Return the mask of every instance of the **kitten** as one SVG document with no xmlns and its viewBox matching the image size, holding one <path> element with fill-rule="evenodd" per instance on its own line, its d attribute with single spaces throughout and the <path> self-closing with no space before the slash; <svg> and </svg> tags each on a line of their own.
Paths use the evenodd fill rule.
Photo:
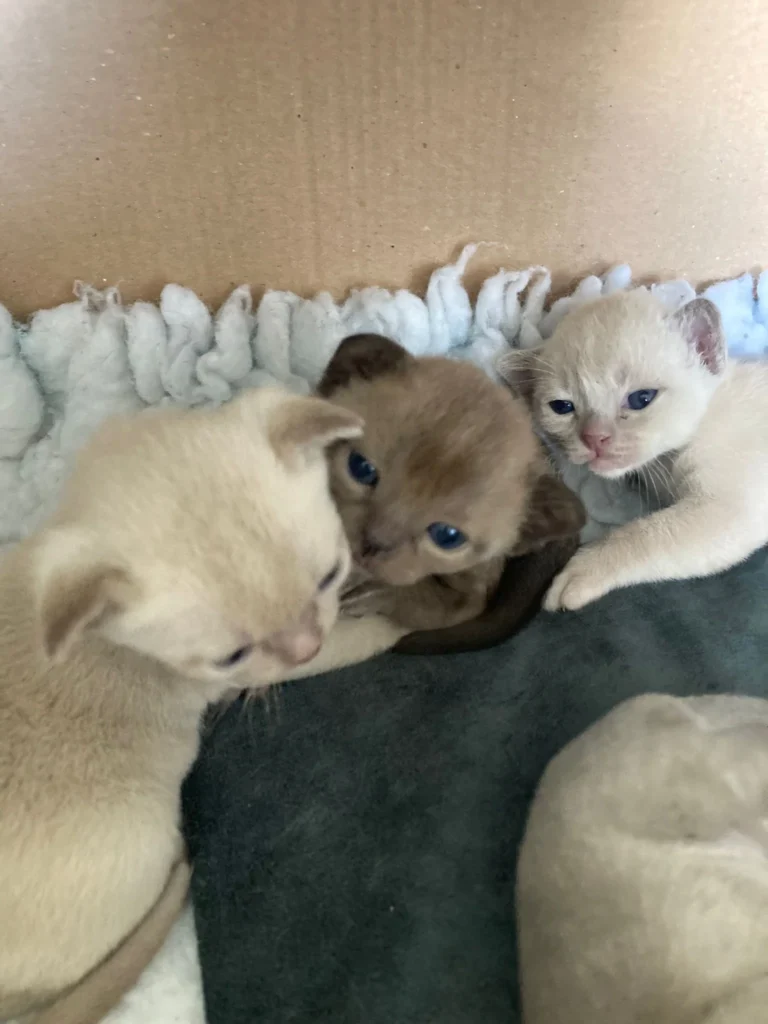
<svg viewBox="0 0 768 1024">
<path fill-rule="evenodd" d="M 516 897 L 523 1010 L 526 1024 L 756 1024 L 768 1020 L 768 760 L 768 701 L 734 696 L 715 696 L 681 699 L 652 694 L 625 702 L 560 752 L 547 768 L 533 802 L 518 862 Z"/>
<path fill-rule="evenodd" d="M 350 565 L 349 547 L 328 487 L 325 446 L 360 434 L 360 417 L 328 403 L 264 388 L 215 410 L 161 410 L 107 424 L 82 454 L 51 523 L 2 557 L 0 576 L 0 1018 L 43 1010 L 41 1022 L 85 1024 L 102 1018 L 153 955 L 184 901 L 188 877 L 179 825 L 181 784 L 197 753 L 200 721 L 206 706 L 235 687 L 256 686 L 301 670 L 315 658 L 337 615 L 339 590 Z"/>
<path fill-rule="evenodd" d="M 319 386 L 319 393 L 365 419 L 364 437 L 354 443 L 340 442 L 329 451 L 332 489 L 357 566 L 357 584 L 342 598 L 343 615 L 375 611 L 412 630 L 430 632 L 403 640 L 396 649 L 417 653 L 475 648 L 507 637 L 539 603 L 547 584 L 575 547 L 572 543 L 584 521 L 580 501 L 551 474 L 524 402 L 516 400 L 473 365 L 448 359 L 413 357 L 397 344 L 377 335 L 357 335 L 342 341 Z M 559 561 L 553 551 L 508 563 L 508 556 L 540 551 L 548 542 L 568 538 L 567 552 L 558 546 Z M 477 618 L 491 601 L 488 616 L 467 631 L 431 632 Z M 504 573 L 503 602 L 492 600 Z"/>
<path fill-rule="evenodd" d="M 551 586 L 544 604 L 550 610 L 579 608 L 617 588 L 643 582 L 690 578 L 718 573 L 745 559 L 768 539 L 768 365 L 727 360 L 726 342 L 717 308 L 706 299 L 695 299 L 672 314 L 649 291 L 637 290 L 600 299 L 573 312 L 561 322 L 551 339 L 538 349 L 505 355 L 500 371 L 511 384 L 529 394 L 538 425 L 573 461 L 610 480 L 637 470 L 659 494 L 663 508 L 625 525 L 578 551 Z"/>
</svg>

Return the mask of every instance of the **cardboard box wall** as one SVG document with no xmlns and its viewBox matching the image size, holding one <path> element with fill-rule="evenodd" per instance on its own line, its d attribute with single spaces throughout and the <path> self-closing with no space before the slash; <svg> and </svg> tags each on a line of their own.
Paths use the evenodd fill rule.
<svg viewBox="0 0 768 1024">
<path fill-rule="evenodd" d="M 108 0 L 0 0 L 0 297 L 17 315 L 69 298 L 73 279 L 120 284 L 125 298 L 154 298 L 169 279 L 189 285 L 214 303 L 239 282 L 311 292 L 373 283 L 421 288 L 429 271 L 469 239 L 497 242 L 472 264 L 475 280 L 496 267 L 547 263 L 563 284 L 575 276 L 625 258 L 641 276 L 685 274 L 699 282 L 768 263 L 768 3 L 757 0 L 602 0 Z"/>
</svg>

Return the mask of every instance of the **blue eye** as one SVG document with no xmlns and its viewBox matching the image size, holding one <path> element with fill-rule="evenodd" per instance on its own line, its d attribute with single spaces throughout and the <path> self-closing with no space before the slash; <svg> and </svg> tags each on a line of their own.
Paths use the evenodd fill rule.
<svg viewBox="0 0 768 1024">
<path fill-rule="evenodd" d="M 645 408 L 654 400 L 658 393 L 658 389 L 641 389 L 629 394 L 626 399 L 626 404 L 628 408 L 635 411 L 639 411 Z"/>
<path fill-rule="evenodd" d="M 437 522 L 431 524 L 427 529 L 428 534 L 435 545 L 444 550 L 453 550 L 465 544 L 467 540 L 466 535 L 457 528 L 445 523 Z"/>
<path fill-rule="evenodd" d="M 552 400 L 549 404 L 550 409 L 558 415 L 566 415 L 574 412 L 574 405 L 571 401 L 565 400 Z"/>
<path fill-rule="evenodd" d="M 366 459 L 361 453 L 354 450 L 350 452 L 348 459 L 348 470 L 351 477 L 359 483 L 368 487 L 375 487 L 379 480 L 378 472 L 373 464 Z"/>
</svg>

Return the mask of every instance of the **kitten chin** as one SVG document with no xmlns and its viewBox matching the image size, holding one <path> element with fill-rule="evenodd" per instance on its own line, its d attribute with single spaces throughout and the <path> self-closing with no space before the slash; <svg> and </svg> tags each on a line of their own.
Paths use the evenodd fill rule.
<svg viewBox="0 0 768 1024">
<path fill-rule="evenodd" d="M 601 465 L 601 460 L 596 460 L 585 463 L 588 469 L 597 476 L 607 479 L 621 479 L 633 473 L 637 472 L 654 459 L 651 459 L 640 462 L 632 462 L 626 465 L 621 466 L 609 465 Z"/>
<path fill-rule="evenodd" d="M 639 472 L 645 466 L 659 458 L 663 453 L 642 458 L 635 458 L 617 463 L 617 460 L 608 457 L 595 459 L 582 451 L 563 444 L 558 444 L 556 437 L 548 436 L 547 441 L 550 449 L 556 452 L 557 460 L 561 463 L 565 460 L 572 465 L 578 467 L 580 471 L 589 472 L 606 479 L 620 479 L 631 474 Z"/>
</svg>

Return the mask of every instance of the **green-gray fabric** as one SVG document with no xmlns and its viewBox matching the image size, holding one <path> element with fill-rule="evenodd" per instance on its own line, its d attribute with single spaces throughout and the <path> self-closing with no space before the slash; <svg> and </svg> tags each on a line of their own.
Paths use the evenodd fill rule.
<svg viewBox="0 0 768 1024">
<path fill-rule="evenodd" d="M 679 694 L 734 691 L 767 696 L 768 610 L 765 599 L 768 559 L 762 551 L 746 564 L 718 578 L 617 592 L 579 614 L 540 615 L 522 634 L 502 647 L 478 654 L 429 659 L 389 656 L 324 677 L 283 687 L 276 702 L 233 706 L 212 728 L 185 793 L 188 834 L 196 864 L 193 886 L 209 1024 L 310 1024 L 492 1024 L 518 1021 L 513 887 L 516 852 L 531 795 L 546 763 L 565 743 L 623 699 L 650 690 Z"/>
</svg>

